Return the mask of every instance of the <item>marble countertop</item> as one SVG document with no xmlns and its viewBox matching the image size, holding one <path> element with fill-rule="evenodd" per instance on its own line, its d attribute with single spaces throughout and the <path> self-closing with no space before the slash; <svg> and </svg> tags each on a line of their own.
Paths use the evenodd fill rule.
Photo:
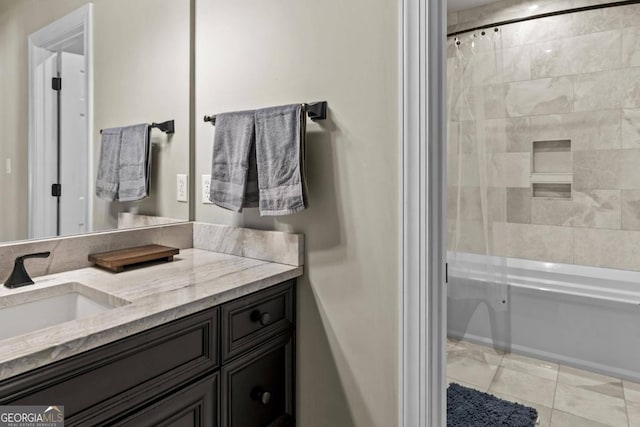
<svg viewBox="0 0 640 427">
<path fill-rule="evenodd" d="M 18 289 L 0 288 L 0 298 L 18 300 L 22 294 L 36 291 L 44 295 L 63 284 L 78 283 L 94 290 L 112 295 L 118 301 L 125 300 L 129 303 L 86 318 L 66 322 L 30 333 L 0 341 L 0 380 L 2 380 L 143 331 L 302 275 L 303 267 L 288 265 L 196 249 L 186 249 L 174 258 L 174 262 L 133 269 L 117 274 L 92 267 L 34 278 L 35 284 Z"/>
</svg>

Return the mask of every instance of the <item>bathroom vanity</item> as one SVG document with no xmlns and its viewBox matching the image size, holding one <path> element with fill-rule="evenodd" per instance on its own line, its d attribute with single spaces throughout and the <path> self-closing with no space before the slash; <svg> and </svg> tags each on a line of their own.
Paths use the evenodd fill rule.
<svg viewBox="0 0 640 427">
<path fill-rule="evenodd" d="M 155 426 L 160 424 L 170 426 L 244 426 L 291 425 L 293 421 L 294 317 L 294 281 L 287 282 L 228 302 L 23 374 L 0 383 L 0 405 L 38 405 L 49 404 L 64 405 L 67 426 L 94 425 Z"/>
<path fill-rule="evenodd" d="M 294 425 L 295 317 L 296 278 L 302 274 L 302 236 L 201 224 L 189 224 L 188 229 L 194 228 L 193 247 L 183 248 L 172 262 L 130 269 L 117 274 L 94 267 L 82 268 L 35 277 L 35 284 L 17 289 L 0 288 L 0 318 L 5 320 L 0 327 L 0 405 L 64 405 L 66 426 L 231 426 L 252 427 Z M 170 226 L 159 229 L 108 233 L 101 238 L 115 246 L 131 239 L 152 238 L 161 230 L 178 230 L 186 226 Z M 78 247 L 97 238 L 87 236 L 39 244 Z M 51 315 L 60 312 L 76 313 L 73 318 Z"/>
</svg>

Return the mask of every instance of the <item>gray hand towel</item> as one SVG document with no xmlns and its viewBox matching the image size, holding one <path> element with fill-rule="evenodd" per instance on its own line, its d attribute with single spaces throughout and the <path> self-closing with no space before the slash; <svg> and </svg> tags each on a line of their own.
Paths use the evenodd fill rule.
<svg viewBox="0 0 640 427">
<path fill-rule="evenodd" d="M 212 202 L 218 206 L 240 213 L 244 207 L 258 207 L 257 167 L 255 161 L 256 156 L 255 137 L 255 118 L 254 111 L 235 112 L 218 114 L 216 118 L 215 137 L 212 164 L 210 195 Z"/>
<path fill-rule="evenodd" d="M 102 131 L 102 145 L 96 187 L 96 196 L 111 201 L 117 200 L 124 201 L 136 201 L 147 197 L 149 193 L 149 188 L 151 161 L 150 128 L 146 123 L 127 127 L 106 129 Z"/>
<path fill-rule="evenodd" d="M 101 150 L 96 185 L 96 195 L 101 198 L 109 201 L 113 201 L 117 199 L 119 186 L 119 174 L 121 139 L 121 128 L 113 128 L 111 129 L 106 129 L 102 131 L 101 146 Z"/>
<path fill-rule="evenodd" d="M 306 206 L 306 191 L 304 183 L 304 165 L 306 122 L 303 116 L 304 112 L 300 104 L 296 104 L 257 110 L 255 114 L 256 145 L 259 191 L 260 216 L 272 216 L 292 214 L 304 210 Z"/>
<path fill-rule="evenodd" d="M 151 158 L 150 133 L 150 128 L 148 124 L 140 124 L 122 128 L 121 133 L 121 146 L 119 160 L 119 184 L 118 199 L 124 202 L 141 200 L 148 196 L 149 182 L 149 177 Z"/>
</svg>

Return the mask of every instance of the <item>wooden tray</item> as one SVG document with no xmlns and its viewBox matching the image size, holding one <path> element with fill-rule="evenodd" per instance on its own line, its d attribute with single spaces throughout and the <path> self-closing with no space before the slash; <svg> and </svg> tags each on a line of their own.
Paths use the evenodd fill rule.
<svg viewBox="0 0 640 427">
<path fill-rule="evenodd" d="M 123 271 L 124 267 L 147 262 L 164 259 L 168 262 L 173 261 L 173 256 L 179 254 L 179 249 L 160 245 L 146 245 L 143 246 L 89 255 L 88 260 L 96 265 L 117 273 Z"/>
</svg>

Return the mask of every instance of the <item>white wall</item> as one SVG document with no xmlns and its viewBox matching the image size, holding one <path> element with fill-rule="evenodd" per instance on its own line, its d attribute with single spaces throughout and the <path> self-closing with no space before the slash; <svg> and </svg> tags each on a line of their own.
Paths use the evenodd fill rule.
<svg viewBox="0 0 640 427">
<path fill-rule="evenodd" d="M 169 142 L 163 134 L 155 130 L 154 159 L 152 189 L 153 197 L 140 204 L 140 212 L 188 220 L 188 204 L 175 201 L 176 173 L 188 173 L 189 140 L 190 0 L 94 0 L 94 126 L 94 149 L 97 157 L 100 149 L 100 128 L 154 121 L 176 119 L 176 133 Z M 0 131 L 4 137 L 0 145 L 0 195 L 2 202 L 0 209 L 0 241 L 24 239 L 27 235 L 28 183 L 27 152 L 28 130 L 28 65 L 27 42 L 28 35 L 85 4 L 87 0 L 14 0 L 3 2 L 0 12 Z M 95 205 L 95 229 L 117 228 L 117 210 L 122 210 L 122 206 L 97 201 Z M 13 158 L 14 169 L 11 175 L 4 174 L 5 157 Z"/>
<path fill-rule="evenodd" d="M 316 3 L 308 0 L 246 1 L 197 0 L 196 17 L 197 185 L 202 174 L 209 174 L 214 128 L 200 120 L 205 114 L 298 102 L 329 101 L 329 120 L 308 126 L 309 210 L 294 216 L 261 219 L 253 209 L 239 215 L 197 202 L 196 219 L 200 221 L 300 232 L 306 234 L 306 273 L 298 285 L 298 343 L 297 394 L 298 424 L 305 427 L 350 426 L 396 426 L 398 406 L 398 252 L 399 154 L 398 91 L 399 35 L 397 1 L 331 0 Z"/>
</svg>

